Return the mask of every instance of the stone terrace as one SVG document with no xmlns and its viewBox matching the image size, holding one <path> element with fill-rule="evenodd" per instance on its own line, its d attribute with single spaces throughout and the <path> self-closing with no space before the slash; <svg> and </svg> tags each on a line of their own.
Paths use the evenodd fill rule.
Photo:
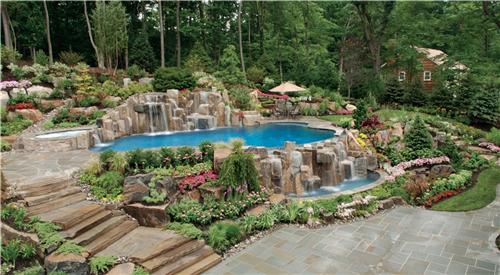
<svg viewBox="0 0 500 275">
<path fill-rule="evenodd" d="M 437 212 L 416 208 L 399 207 L 365 220 L 347 224 L 330 226 L 315 230 L 298 228 L 294 226 L 285 227 L 265 237 L 244 250 L 229 258 L 210 270 L 207 274 L 281 274 L 285 273 L 304 274 L 360 274 L 400 273 L 405 274 L 500 274 L 500 252 L 494 245 L 494 239 L 500 232 L 500 185 L 497 185 L 497 200 L 481 210 L 462 213 Z"/>
</svg>

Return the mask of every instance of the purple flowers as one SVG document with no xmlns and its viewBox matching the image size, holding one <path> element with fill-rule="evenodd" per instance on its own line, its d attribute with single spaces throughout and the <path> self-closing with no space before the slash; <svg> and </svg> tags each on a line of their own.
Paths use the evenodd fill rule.
<svg viewBox="0 0 500 275">
<path fill-rule="evenodd" d="M 445 163 L 449 163 L 450 159 L 446 156 L 440 156 L 442 157 L 428 158 L 421 158 L 401 163 L 387 170 L 390 175 L 386 177 L 387 182 L 388 181 L 394 181 L 396 177 L 404 175 L 405 171 L 406 170 L 415 167 L 419 167 L 423 166 L 430 165 Z"/>
<path fill-rule="evenodd" d="M 0 90 L 4 90 L 9 89 L 18 88 L 20 87 L 20 83 L 17 81 L 3 81 L 1 82 L 0 83 Z"/>
</svg>

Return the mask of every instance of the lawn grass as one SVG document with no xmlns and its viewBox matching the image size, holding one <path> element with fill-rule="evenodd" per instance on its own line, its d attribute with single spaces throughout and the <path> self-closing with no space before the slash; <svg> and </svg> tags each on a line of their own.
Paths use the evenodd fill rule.
<svg viewBox="0 0 500 275">
<path fill-rule="evenodd" d="M 321 119 L 329 121 L 337 125 L 343 120 L 346 119 L 351 119 L 352 121 L 352 115 L 325 115 L 327 116 L 322 116 L 320 117 Z"/>
<path fill-rule="evenodd" d="M 432 207 L 433 210 L 446 211 L 467 211 L 482 208 L 494 201 L 496 196 L 496 185 L 500 183 L 500 167 L 496 166 L 493 166 L 481 172 L 475 185 L 470 189 L 460 194 L 437 204 Z"/>
</svg>

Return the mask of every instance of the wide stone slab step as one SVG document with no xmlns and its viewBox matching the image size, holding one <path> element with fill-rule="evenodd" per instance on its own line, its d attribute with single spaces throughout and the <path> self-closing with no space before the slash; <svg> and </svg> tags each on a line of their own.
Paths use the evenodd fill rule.
<svg viewBox="0 0 500 275">
<path fill-rule="evenodd" d="M 74 226 L 66 230 L 60 232 L 60 235 L 64 237 L 65 238 L 73 238 L 87 231 L 108 219 L 112 216 L 112 212 L 107 210 L 98 213 L 91 217 L 80 222 Z"/>
<path fill-rule="evenodd" d="M 52 222 L 61 227 L 62 230 L 66 230 L 72 227 L 80 222 L 101 212 L 105 210 L 103 206 L 95 204 L 93 204 L 80 208 L 76 211 L 69 213 L 61 218 L 55 219 Z"/>
<path fill-rule="evenodd" d="M 86 245 L 90 243 L 99 237 L 120 224 L 127 220 L 127 217 L 123 215 L 119 216 L 113 217 L 111 219 L 107 220 L 104 222 L 89 230 L 78 236 L 74 239 L 74 242 L 80 245 Z"/>
<path fill-rule="evenodd" d="M 145 227 L 141 226 L 130 232 L 122 238 L 97 254 L 100 256 L 121 256 L 133 259 L 148 259 L 156 256 L 163 252 L 163 250 L 158 251 L 156 247 L 165 243 L 172 243 L 172 240 L 178 240 L 179 236 L 173 231 L 168 231 L 156 228 Z"/>
<path fill-rule="evenodd" d="M 213 250 L 208 246 L 204 246 L 199 249 L 172 262 L 154 271 L 153 275 L 163 275 L 176 274 L 181 271 L 182 271 L 191 266 L 202 260 L 212 254 L 213 254 Z"/>
<path fill-rule="evenodd" d="M 131 260 L 135 262 L 142 263 L 160 255 L 167 252 L 177 248 L 192 240 L 188 238 L 181 235 L 178 235 L 153 247 L 149 249 L 141 251 L 138 253 L 130 257 Z"/>
<path fill-rule="evenodd" d="M 118 240 L 139 226 L 137 222 L 133 220 L 127 220 L 121 224 L 105 233 L 105 234 L 100 236 L 89 244 L 85 246 L 86 250 L 92 255 L 96 254 Z"/>
<path fill-rule="evenodd" d="M 83 201 L 78 202 L 59 208 L 55 208 L 50 211 L 39 214 L 38 217 L 43 220 L 49 221 L 53 221 L 61 218 L 75 212 L 79 209 L 83 207 L 86 207 L 90 205 L 95 205 L 94 203 L 90 201 L 85 200 Z"/>
<path fill-rule="evenodd" d="M 206 271 L 208 270 L 222 261 L 222 258 L 218 255 L 214 253 L 210 255 L 201 260 L 178 273 L 176 274 L 183 275 L 194 275 L 201 274 Z"/>
<path fill-rule="evenodd" d="M 16 193 L 24 197 L 22 198 L 39 196 L 58 192 L 74 184 L 74 180 L 70 179 L 56 179 L 58 180 L 51 181 L 45 184 L 43 182 L 39 184 L 21 185 L 16 188 Z"/>
<path fill-rule="evenodd" d="M 83 193 L 77 193 L 67 196 L 63 197 L 32 207 L 28 208 L 28 215 L 32 216 L 51 211 L 58 208 L 61 208 L 68 205 L 74 204 L 78 202 L 86 200 L 87 195 Z"/>
<path fill-rule="evenodd" d="M 35 206 L 55 199 L 73 194 L 81 192 L 80 188 L 77 186 L 67 186 L 62 190 L 58 192 L 52 193 L 46 193 L 42 195 L 31 197 L 25 197 L 24 199 L 29 207 Z"/>
<path fill-rule="evenodd" d="M 163 270 L 162 266 L 172 263 L 177 262 L 181 258 L 186 255 L 194 252 L 200 249 L 204 246 L 204 242 L 199 240 L 193 240 L 186 243 L 176 248 L 158 256 L 140 264 L 145 268 L 146 271 L 151 272 L 159 271 L 160 267 Z M 166 273 L 161 273 L 161 272 L 157 274 L 168 274 Z M 170 268 L 173 269 L 173 266 Z M 177 270 L 183 270 L 182 269 Z"/>
</svg>

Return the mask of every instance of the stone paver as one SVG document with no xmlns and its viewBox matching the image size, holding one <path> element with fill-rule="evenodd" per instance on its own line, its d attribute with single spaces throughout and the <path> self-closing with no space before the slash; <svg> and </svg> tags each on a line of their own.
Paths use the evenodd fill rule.
<svg viewBox="0 0 500 275">
<path fill-rule="evenodd" d="M 22 184 L 27 181 L 32 181 L 37 178 L 54 175 L 64 175 L 68 176 L 84 166 L 90 160 L 95 153 L 87 150 L 79 150 L 75 151 L 42 153 L 43 152 L 14 153 L 2 155 L 2 170 L 6 180 L 10 185 Z"/>
<path fill-rule="evenodd" d="M 349 224 L 335 225 L 319 229 L 301 229 L 295 226 L 285 227 L 263 238 L 242 251 L 228 258 L 205 274 L 334 274 L 357 274 L 361 273 L 372 274 L 388 273 L 411 274 L 500 274 L 500 252 L 494 246 L 494 239 L 500 232 L 500 195 L 495 201 L 487 207 L 476 211 L 455 213 L 431 211 L 422 209 L 399 207 L 365 220 Z M 500 194 L 500 185 L 497 185 L 497 194 Z"/>
</svg>

